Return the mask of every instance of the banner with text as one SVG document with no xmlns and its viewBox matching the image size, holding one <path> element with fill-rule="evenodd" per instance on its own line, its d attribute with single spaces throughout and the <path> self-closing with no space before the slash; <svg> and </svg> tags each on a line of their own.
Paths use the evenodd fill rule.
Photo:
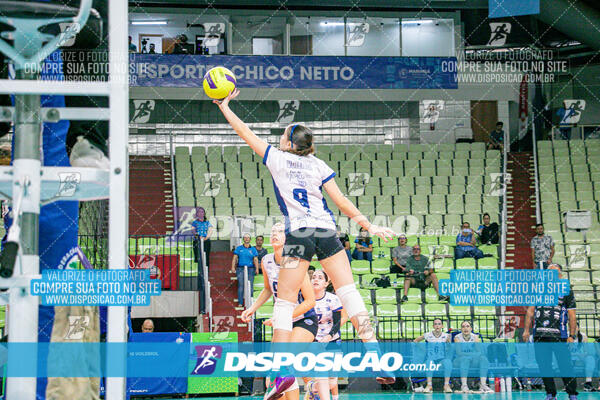
<svg viewBox="0 0 600 400">
<path fill-rule="evenodd" d="M 452 57 L 340 57 L 318 56 L 225 56 L 132 54 L 130 60 L 131 86 L 162 87 L 194 87 L 201 88 L 204 75 L 207 71 L 216 66 L 223 66 L 229 69 L 235 74 L 239 88 L 287 88 L 310 89 L 457 89 L 456 72 L 443 66 L 456 63 L 456 58 Z"/>
</svg>

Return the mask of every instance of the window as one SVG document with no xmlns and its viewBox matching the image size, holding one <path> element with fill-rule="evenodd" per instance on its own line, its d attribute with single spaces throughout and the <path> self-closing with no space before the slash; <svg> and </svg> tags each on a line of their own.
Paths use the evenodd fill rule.
<svg viewBox="0 0 600 400">
<path fill-rule="evenodd" d="M 345 55 L 344 40 L 344 18 L 316 17 L 296 17 L 290 23 L 290 51 L 292 55 L 337 55 L 341 56 Z"/>
<path fill-rule="evenodd" d="M 348 18 L 346 22 L 346 43 L 348 56 L 400 56 L 400 23 L 399 19 L 389 18 Z"/>
<path fill-rule="evenodd" d="M 273 17 L 267 15 L 263 16 L 232 16 L 232 53 L 250 55 L 250 54 L 263 55 L 272 55 L 283 54 L 284 50 L 284 40 L 286 29 L 286 19 L 283 17 Z"/>
<path fill-rule="evenodd" d="M 402 56 L 419 56 L 442 57 L 450 57 L 455 55 L 454 30 L 454 24 L 452 19 L 402 19 Z"/>
</svg>

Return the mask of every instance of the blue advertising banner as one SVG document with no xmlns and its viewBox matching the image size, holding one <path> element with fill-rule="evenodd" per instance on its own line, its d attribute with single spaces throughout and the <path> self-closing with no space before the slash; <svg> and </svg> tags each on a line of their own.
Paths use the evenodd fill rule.
<svg viewBox="0 0 600 400">
<path fill-rule="evenodd" d="M 127 376 L 130 390 L 134 389 L 141 393 L 185 393 L 188 377 L 198 378 L 268 376 L 278 372 L 284 375 L 301 376 L 375 377 L 388 375 L 407 377 L 417 375 L 448 376 L 545 377 L 574 377 L 597 376 L 598 370 L 586 371 L 585 365 L 597 366 L 600 358 L 600 344 L 594 343 L 543 342 L 547 337 L 533 335 L 534 343 L 496 342 L 457 342 L 453 334 L 439 333 L 448 336 L 447 343 L 380 342 L 364 344 L 359 342 L 325 343 L 247 343 L 215 342 L 191 343 L 182 338 L 181 342 L 150 342 L 141 337 L 144 342 L 122 343 L 12 343 L 0 345 L 0 366 L 7 364 L 7 377 L 52 377 Z M 90 367 L 90 363 L 80 361 L 93 356 L 97 361 L 109 348 L 116 351 L 127 351 L 127 368 L 117 365 L 104 365 L 100 368 Z M 61 355 L 50 359 L 36 359 L 36 352 L 47 350 Z M 457 331 L 456 335 L 463 335 L 463 340 L 470 340 L 474 333 L 464 334 Z M 133 386 L 133 380 L 141 383 Z"/>
<path fill-rule="evenodd" d="M 452 57 L 340 57 L 318 56 L 223 56 L 132 54 L 130 60 L 130 86 L 173 87 L 201 88 L 204 75 L 207 71 L 216 66 L 223 66 L 229 69 L 236 75 L 239 88 L 287 88 L 310 89 L 457 89 L 456 58 Z"/>
<path fill-rule="evenodd" d="M 498 18 L 512 16 L 539 14 L 540 10 L 540 0 L 489 0 L 489 18 Z"/>
</svg>

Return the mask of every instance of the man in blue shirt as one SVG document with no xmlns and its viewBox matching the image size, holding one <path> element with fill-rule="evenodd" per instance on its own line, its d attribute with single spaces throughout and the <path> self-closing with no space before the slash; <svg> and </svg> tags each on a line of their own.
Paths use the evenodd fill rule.
<svg viewBox="0 0 600 400">
<path fill-rule="evenodd" d="M 462 231 L 457 235 L 455 251 L 455 259 L 459 259 L 469 257 L 477 259 L 484 257 L 482 251 L 478 249 L 475 245 L 475 238 L 473 232 L 470 228 L 470 224 L 467 222 L 463 222 Z"/>
<path fill-rule="evenodd" d="M 211 237 L 213 229 L 212 224 L 208 220 L 206 216 L 205 209 L 202 207 L 198 207 L 196 211 L 196 219 L 192 223 L 194 230 L 194 254 L 195 260 L 200 267 L 201 265 L 199 254 L 201 254 L 200 247 L 200 241 L 204 241 L 204 251 L 206 255 L 206 266 L 209 267 L 209 255 L 211 247 L 210 237 Z"/>
<path fill-rule="evenodd" d="M 251 238 L 249 234 L 245 234 L 243 237 L 243 244 L 239 246 L 235 249 L 230 272 L 232 273 L 236 273 L 238 284 L 238 303 L 240 307 L 244 307 L 244 288 L 245 284 L 244 279 L 244 267 L 247 267 L 248 273 L 248 279 L 250 283 L 250 295 L 253 291 L 253 283 L 256 272 L 258 268 L 258 253 L 255 247 L 250 245 Z"/>
</svg>

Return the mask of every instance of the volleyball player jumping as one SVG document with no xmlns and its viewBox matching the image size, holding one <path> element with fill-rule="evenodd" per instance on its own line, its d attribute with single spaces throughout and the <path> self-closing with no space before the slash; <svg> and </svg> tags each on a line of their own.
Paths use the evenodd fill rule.
<svg viewBox="0 0 600 400">
<path fill-rule="evenodd" d="M 296 306 L 297 294 L 308 270 L 309 262 L 315 254 L 331 280 L 344 308 L 363 342 L 377 342 L 365 305 L 354 283 L 349 261 L 343 246 L 337 237 L 335 220 L 322 194 L 323 188 L 341 211 L 373 235 L 380 237 L 385 241 L 392 238 L 394 233 L 391 229 L 371 224 L 342 193 L 334 180 L 335 172 L 324 162 L 314 156 L 313 135 L 310 129 L 301 124 L 294 124 L 287 127 L 280 139 L 279 150 L 258 137 L 230 108 L 228 103 L 240 94 L 237 89 L 221 101 L 214 101 L 237 134 L 260 156 L 272 175 L 275 193 L 281 211 L 285 218 L 286 239 L 279 279 L 278 293 L 273 312 L 274 342 L 290 342 L 293 322 L 292 315 Z M 278 397 L 282 389 L 290 386 L 288 377 L 278 377 L 273 388 L 266 393 L 265 400 Z M 377 378 L 380 383 L 392 384 L 395 380 L 393 376 Z"/>
</svg>

